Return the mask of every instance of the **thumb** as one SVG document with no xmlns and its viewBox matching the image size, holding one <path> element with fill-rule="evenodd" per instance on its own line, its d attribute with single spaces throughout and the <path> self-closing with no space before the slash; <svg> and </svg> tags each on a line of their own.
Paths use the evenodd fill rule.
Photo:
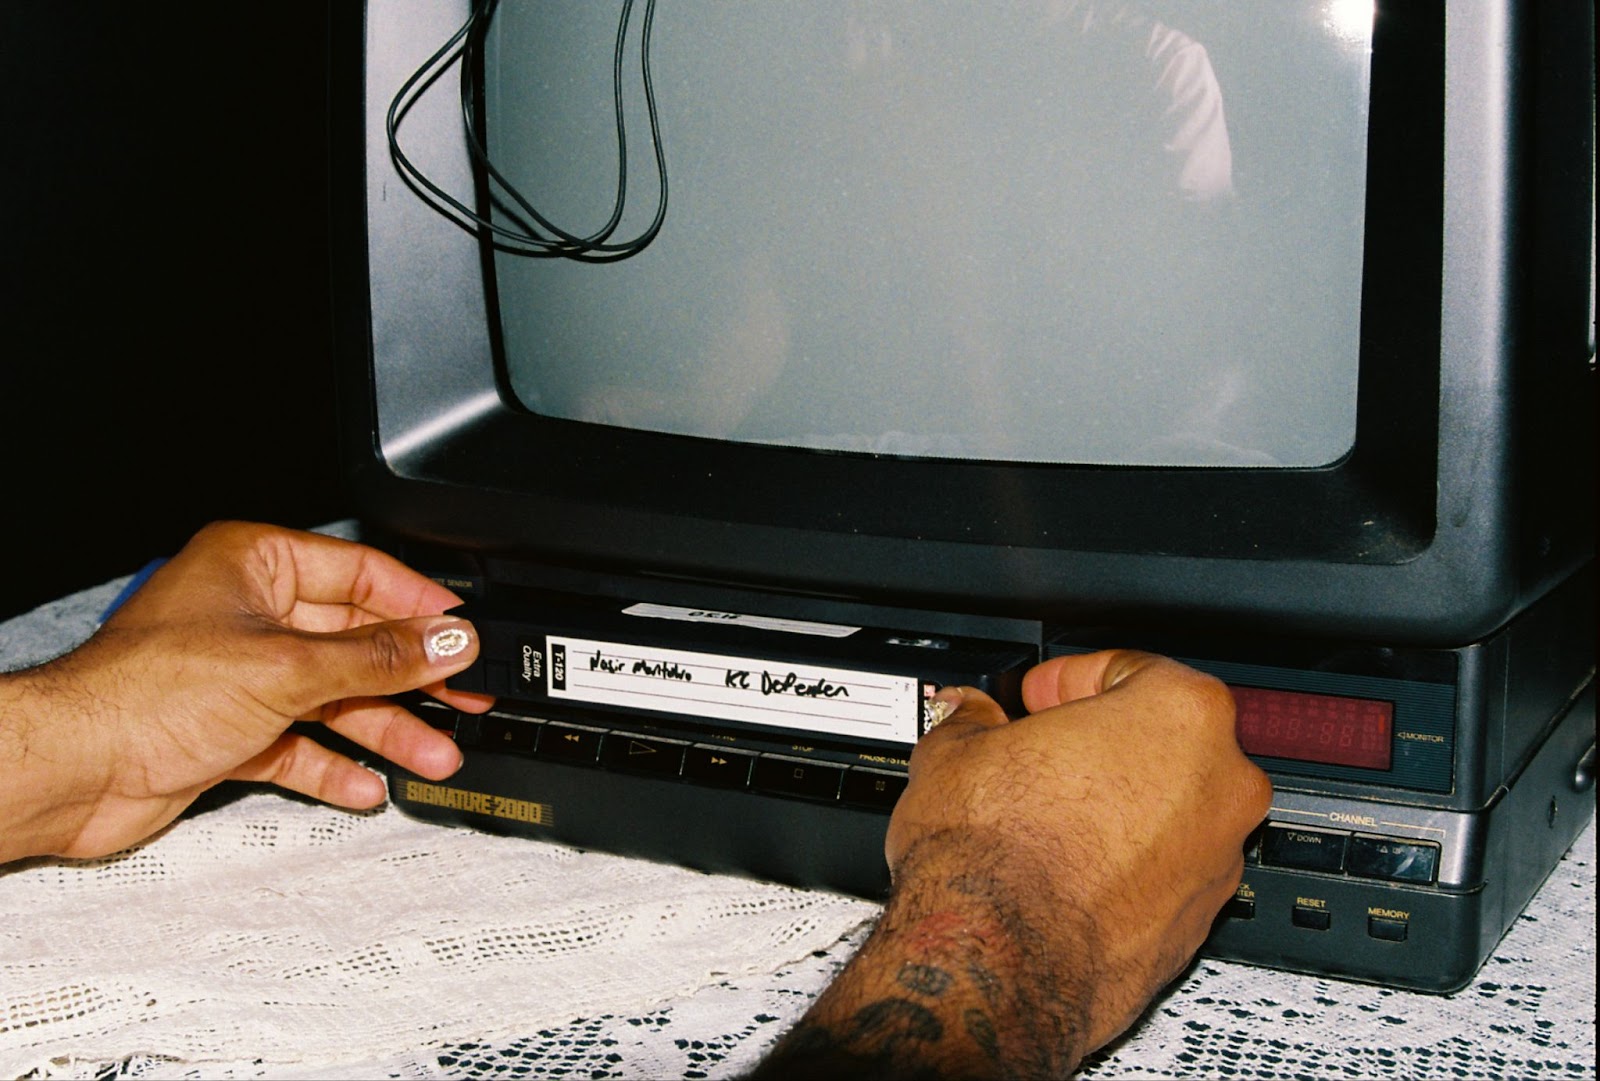
<svg viewBox="0 0 1600 1081">
<path fill-rule="evenodd" d="M 337 632 L 299 635 L 306 645 L 290 678 L 279 684 L 283 693 L 294 701 L 287 714 L 298 717 L 327 703 L 349 698 L 393 695 L 434 684 L 467 668 L 478 657 L 479 637 L 471 622 L 455 617 L 425 616 L 373 623 Z"/>
<path fill-rule="evenodd" d="M 1039 664 L 1025 674 L 1022 687 L 1023 704 L 1030 714 L 1103 693 L 1141 670 L 1170 663 L 1164 657 L 1133 650 L 1107 650 L 1093 653 L 1061 656 Z"/>
</svg>

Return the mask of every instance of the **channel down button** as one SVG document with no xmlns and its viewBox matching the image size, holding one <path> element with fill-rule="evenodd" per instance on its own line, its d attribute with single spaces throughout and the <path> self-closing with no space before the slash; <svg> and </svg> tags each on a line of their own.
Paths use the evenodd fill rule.
<svg viewBox="0 0 1600 1081">
<path fill-rule="evenodd" d="M 1260 862 L 1265 865 L 1335 873 L 1343 873 L 1350 833 L 1293 826 L 1269 825 L 1262 832 Z"/>
</svg>

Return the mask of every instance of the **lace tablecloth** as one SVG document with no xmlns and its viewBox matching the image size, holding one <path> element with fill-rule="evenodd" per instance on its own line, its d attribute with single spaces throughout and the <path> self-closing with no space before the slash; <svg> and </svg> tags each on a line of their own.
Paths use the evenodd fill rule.
<svg viewBox="0 0 1600 1081">
<path fill-rule="evenodd" d="M 152 841 L 104 861 L 30 861 L 0 870 L 0 1077 L 733 1077 L 750 1068 L 853 953 L 877 908 L 860 901 L 417 822 L 392 809 L 354 815 L 264 790 L 224 790 Z M 1422 995 L 1203 960 L 1163 995 L 1131 1033 L 1084 1065 L 1082 1077 L 1377 1078 L 1595 1078 L 1595 834 L 1592 822 L 1471 985 L 1453 996 Z M 0 625 L 0 669 L 35 664 L 80 642 L 124 582 L 118 580 Z"/>
</svg>

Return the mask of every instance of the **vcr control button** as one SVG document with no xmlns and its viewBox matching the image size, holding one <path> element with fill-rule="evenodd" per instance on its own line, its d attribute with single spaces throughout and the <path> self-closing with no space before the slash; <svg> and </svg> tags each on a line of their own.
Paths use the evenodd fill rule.
<svg viewBox="0 0 1600 1081">
<path fill-rule="evenodd" d="M 1431 883 L 1437 877 L 1440 847 L 1434 843 L 1401 841 L 1391 838 L 1355 835 L 1349 843 L 1346 868 L 1350 875 L 1413 883 Z"/>
<path fill-rule="evenodd" d="M 1347 841 L 1350 834 L 1290 826 L 1269 825 L 1263 830 L 1260 858 L 1262 864 L 1267 865 L 1336 873 L 1343 871 Z"/>
<path fill-rule="evenodd" d="M 863 768 L 851 768 L 845 773 L 840 793 L 841 802 L 883 810 L 891 810 L 905 789 L 908 777 L 904 774 Z"/>
<path fill-rule="evenodd" d="M 721 747 L 702 745 L 693 745 L 688 748 L 685 754 L 682 772 L 683 777 L 694 782 L 723 788 L 743 788 L 747 784 L 755 754 L 730 750 Z"/>
<path fill-rule="evenodd" d="M 542 757 L 577 763 L 594 763 L 597 759 L 604 730 L 551 722 L 545 724 L 538 743 L 537 752 Z"/>
<path fill-rule="evenodd" d="M 1294 926 L 1317 931 L 1325 931 L 1331 928 L 1331 913 L 1324 908 L 1306 906 L 1297 904 L 1292 910 L 1291 917 Z"/>
<path fill-rule="evenodd" d="M 601 750 L 601 762 L 608 767 L 635 772 L 677 777 L 682 763 L 686 744 L 680 742 L 641 736 L 625 732 L 612 731 L 605 735 Z"/>
<path fill-rule="evenodd" d="M 416 716 L 435 729 L 454 735 L 457 729 L 457 712 L 439 702 L 425 701 L 414 704 L 413 711 Z"/>
<path fill-rule="evenodd" d="M 824 764 L 808 760 L 766 755 L 760 755 L 755 762 L 751 779 L 751 786 L 771 793 L 832 801 L 837 799 L 844 770 L 841 766 Z"/>
<path fill-rule="evenodd" d="M 1251 920 L 1255 919 L 1256 904 L 1254 900 L 1235 896 L 1226 903 L 1222 910 L 1222 915 L 1228 919 L 1239 920 Z"/>
<path fill-rule="evenodd" d="M 1368 923 L 1368 933 L 1371 938 L 1387 941 L 1402 942 L 1406 940 L 1408 932 L 1408 920 L 1387 917 L 1369 916 Z"/>
<path fill-rule="evenodd" d="M 480 718 L 478 745 L 484 749 L 505 751 L 522 754 L 534 754 L 537 743 L 540 724 L 534 721 L 490 713 Z"/>
</svg>

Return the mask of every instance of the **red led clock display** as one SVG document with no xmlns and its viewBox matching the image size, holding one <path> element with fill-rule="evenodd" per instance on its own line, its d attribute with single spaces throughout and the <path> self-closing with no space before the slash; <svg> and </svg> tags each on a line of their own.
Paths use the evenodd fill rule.
<svg viewBox="0 0 1600 1081">
<path fill-rule="evenodd" d="M 1242 750 L 1250 754 L 1293 760 L 1381 770 L 1391 768 L 1394 704 L 1384 701 L 1236 686 L 1230 688 L 1237 704 L 1237 734 Z"/>
</svg>

